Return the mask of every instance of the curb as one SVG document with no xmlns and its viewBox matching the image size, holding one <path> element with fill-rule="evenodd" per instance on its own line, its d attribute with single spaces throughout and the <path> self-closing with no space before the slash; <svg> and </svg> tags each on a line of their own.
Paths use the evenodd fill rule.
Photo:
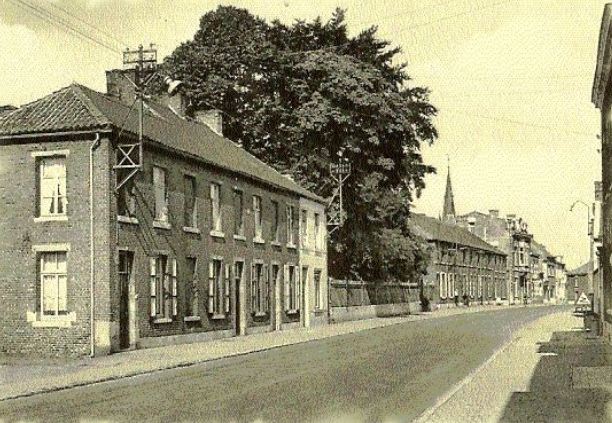
<svg viewBox="0 0 612 423">
<path fill-rule="evenodd" d="M 346 332 L 333 334 L 309 339 L 305 339 L 264 347 L 256 347 L 247 351 L 232 353 L 217 357 L 198 359 L 194 359 L 169 365 L 158 367 L 151 369 L 143 369 L 116 375 L 88 380 L 70 383 L 63 385 L 44 388 L 34 389 L 0 398 L 0 402 L 23 398 L 75 388 L 93 385 L 140 376 L 148 375 L 163 371 L 190 367 L 209 362 L 212 362 L 224 359 L 243 356 L 249 354 L 268 351 L 288 346 L 295 345 L 346 335 L 408 323 L 439 318 L 445 318 L 460 315 L 496 311 L 508 309 L 512 309 L 512 307 L 496 307 L 491 306 L 478 310 L 444 314 L 441 315 L 435 312 L 424 314 L 414 314 L 397 317 L 398 321 L 386 322 L 384 324 L 370 327 L 353 329 Z M 462 387 L 453 388 L 453 393 L 435 408 L 440 406 Z M 508 345 L 501 346 L 500 349 L 506 348 L 512 341 L 512 339 Z M 494 357 L 492 357 L 483 364 L 487 363 Z M 496 351 L 494 356 L 500 352 Z M 481 366 L 476 370 L 480 370 Z"/>
</svg>

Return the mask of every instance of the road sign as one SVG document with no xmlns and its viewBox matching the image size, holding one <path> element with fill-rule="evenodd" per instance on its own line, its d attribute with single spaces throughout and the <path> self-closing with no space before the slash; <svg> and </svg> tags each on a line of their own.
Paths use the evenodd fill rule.
<svg viewBox="0 0 612 423">
<path fill-rule="evenodd" d="M 590 305 L 590 302 L 586 294 L 583 292 L 578 299 L 577 299 L 575 304 L 578 305 Z"/>
</svg>

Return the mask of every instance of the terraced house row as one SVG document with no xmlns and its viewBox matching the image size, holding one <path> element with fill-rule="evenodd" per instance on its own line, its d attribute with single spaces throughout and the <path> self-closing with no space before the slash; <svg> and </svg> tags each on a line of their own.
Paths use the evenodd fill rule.
<svg viewBox="0 0 612 423">
<path fill-rule="evenodd" d="M 98 354 L 175 342 L 189 342 L 328 322 L 327 235 L 324 201 L 222 136 L 220 115 L 205 112 L 186 119 L 179 100 L 161 97 L 160 102 L 147 101 L 144 108 L 142 166 L 132 179 L 116 166 L 128 159 L 120 147 L 137 143 L 139 117 L 124 100 L 134 98 L 120 71 L 107 72 L 108 94 L 101 94 L 76 83 L 0 116 L 0 201 L 3 211 L 0 227 L 0 287 L 3 312 L 0 316 L 0 350 L 9 352 L 68 355 Z"/>
</svg>

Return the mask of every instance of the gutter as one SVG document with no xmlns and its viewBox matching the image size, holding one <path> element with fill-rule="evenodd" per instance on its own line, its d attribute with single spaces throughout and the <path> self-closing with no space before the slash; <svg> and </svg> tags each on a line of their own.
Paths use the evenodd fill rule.
<svg viewBox="0 0 612 423">
<path fill-rule="evenodd" d="M 94 157 L 94 151 L 100 146 L 100 133 L 97 131 L 95 138 L 90 147 L 89 158 L 89 193 L 90 223 L 89 221 L 90 231 L 90 357 L 95 357 L 95 277 L 94 260 L 95 256 L 94 235 L 94 207 L 93 203 L 94 199 L 93 163 Z"/>
</svg>

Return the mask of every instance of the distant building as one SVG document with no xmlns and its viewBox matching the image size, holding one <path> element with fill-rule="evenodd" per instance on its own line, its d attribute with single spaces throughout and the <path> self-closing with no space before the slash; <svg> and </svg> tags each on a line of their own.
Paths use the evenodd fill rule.
<svg viewBox="0 0 612 423">
<path fill-rule="evenodd" d="M 450 165 L 447 172 L 447 178 L 446 187 L 443 206 L 442 217 L 442 221 L 451 223 L 455 223 L 456 219 L 456 213 L 452 188 L 450 172 Z"/>
<path fill-rule="evenodd" d="M 507 279 L 500 294 L 501 298 L 511 304 L 522 300 L 526 297 L 532 301 L 534 294 L 531 261 L 531 243 L 534 236 L 529 232 L 527 223 L 513 214 L 509 214 L 505 218 L 499 217 L 499 210 L 490 210 L 488 214 L 475 211 L 457 217 L 457 224 L 503 252 L 507 255 Z"/>
<path fill-rule="evenodd" d="M 494 302 L 501 297 L 505 291 L 506 279 L 506 254 L 473 234 L 466 229 L 453 224 L 420 214 L 413 214 L 410 219 L 410 223 L 415 232 L 430 243 L 432 254 L 432 260 L 422 281 L 423 294 L 434 304 L 453 305 L 456 301 L 463 302 L 464 297 L 471 302 L 488 303 Z"/>
<path fill-rule="evenodd" d="M 589 291 L 589 272 L 591 267 L 591 263 L 587 262 L 575 269 L 567 272 L 567 277 L 566 298 L 568 302 L 572 303 L 577 301 L 582 294 L 588 295 Z"/>
</svg>

